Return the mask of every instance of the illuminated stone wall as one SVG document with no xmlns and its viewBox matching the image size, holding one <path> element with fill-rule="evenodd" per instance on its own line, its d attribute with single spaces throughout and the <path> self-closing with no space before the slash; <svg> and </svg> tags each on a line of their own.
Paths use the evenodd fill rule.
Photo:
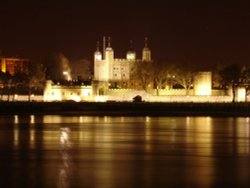
<svg viewBox="0 0 250 188">
<path fill-rule="evenodd" d="M 107 89 L 107 82 L 103 82 L 103 89 L 106 89 L 101 93 L 97 93 L 93 94 L 93 89 L 95 86 L 65 86 L 53 84 L 53 81 L 47 81 L 46 86 L 44 90 L 44 101 L 64 101 L 68 100 L 81 101 L 132 101 L 135 96 L 140 95 L 143 101 L 152 102 L 232 102 L 232 95 L 219 95 L 224 93 L 224 90 L 211 90 L 211 93 L 215 93 L 218 94 L 213 96 L 205 95 L 188 95 L 190 96 L 185 95 L 186 91 L 185 89 L 180 89 L 166 90 L 163 89 L 159 91 L 160 96 L 155 96 L 156 90 L 151 90 L 151 92 L 147 92 L 143 90 L 125 89 Z M 242 102 L 246 100 L 246 90 L 243 88 L 238 88 L 236 94 L 236 102 Z M 97 86 L 102 87 L 99 83 Z M 189 92 L 193 92 L 192 90 Z"/>
<path fill-rule="evenodd" d="M 142 101 L 153 102 L 232 102 L 232 95 L 228 96 L 197 96 L 173 95 L 162 95 L 160 96 L 152 95 L 142 90 L 122 89 L 112 89 L 107 91 L 107 95 L 91 95 L 91 86 L 86 86 L 82 89 L 78 87 L 74 89 L 69 87 L 65 87 L 54 85 L 50 88 L 46 88 L 45 93 L 44 91 L 44 96 L 36 96 L 32 95 L 30 99 L 33 101 L 59 101 L 63 100 L 86 101 L 94 101 L 98 102 L 113 101 L 133 101 L 133 97 L 138 95 L 142 96 Z M 11 95 L 9 98 L 10 101 L 28 101 L 30 96 L 26 95 Z M 246 100 L 243 94 L 241 98 L 236 98 L 236 102 L 242 102 Z M 0 100 L 7 101 L 8 99 L 8 95 L 3 95 Z"/>
<path fill-rule="evenodd" d="M 159 89 L 158 91 L 159 95 L 173 95 L 186 96 L 186 92 L 187 93 L 185 89 Z M 151 94 L 153 95 L 157 95 L 157 90 L 155 89 L 153 90 L 152 90 Z M 193 89 L 189 90 L 189 95 L 193 95 L 193 90 L 191 90 Z"/>
<path fill-rule="evenodd" d="M 155 96 L 144 94 L 141 95 L 143 101 L 148 102 L 204 102 L 212 102 L 210 103 L 219 102 L 232 102 L 232 96 Z M 131 102 L 133 101 L 133 97 L 134 97 L 139 93 L 134 93 L 136 95 L 131 94 L 130 95 L 126 94 L 127 95 L 114 96 L 108 95 L 100 96 L 96 96 L 96 101 L 102 101 L 100 102 L 111 101 L 117 101 L 117 102 L 121 101 Z"/>
<path fill-rule="evenodd" d="M 151 96 L 149 100 L 149 102 L 232 102 L 232 96 Z"/>
<path fill-rule="evenodd" d="M 78 102 L 79 101 L 93 101 L 92 86 L 70 86 L 56 85 L 51 82 L 53 81 L 47 81 L 46 84 L 44 91 L 44 101 L 65 101 L 70 100 Z"/>
<path fill-rule="evenodd" d="M 140 95 L 144 101 L 153 102 L 232 102 L 232 96 L 228 95 L 221 95 L 225 92 L 222 90 L 211 90 L 211 93 L 217 94 L 213 96 L 204 95 L 199 96 L 191 95 L 187 96 L 186 94 L 186 90 L 184 89 L 175 89 L 167 90 L 161 89 L 159 93 L 161 95 L 157 96 L 156 95 L 156 90 L 153 90 L 149 93 L 142 90 L 124 89 L 109 89 L 106 94 L 107 95 L 101 96 L 99 96 L 99 100 L 106 101 L 104 100 L 117 101 L 132 101 L 133 99 L 136 95 Z M 194 92 L 190 89 L 190 93 Z"/>
<path fill-rule="evenodd" d="M 186 90 L 184 89 L 160 89 L 158 90 L 159 96 L 186 96 Z M 129 92 L 135 91 L 137 90 L 131 89 L 107 89 L 109 90 L 105 93 L 108 95 L 122 95 Z M 226 96 L 226 92 L 223 90 L 213 90 L 215 89 L 211 90 L 211 96 Z M 155 89 L 151 89 L 153 90 L 150 90 L 149 94 L 155 96 L 157 95 L 157 90 Z M 189 91 L 189 96 L 192 96 L 194 92 L 194 90 L 192 89 L 190 90 Z"/>
</svg>

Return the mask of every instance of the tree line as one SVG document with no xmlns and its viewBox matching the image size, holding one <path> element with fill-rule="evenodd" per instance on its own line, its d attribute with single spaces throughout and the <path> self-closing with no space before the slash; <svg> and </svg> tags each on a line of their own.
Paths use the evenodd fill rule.
<svg viewBox="0 0 250 188">
<path fill-rule="evenodd" d="M 147 90 L 149 86 L 153 86 L 153 88 L 157 90 L 157 94 L 159 94 L 159 89 L 165 89 L 167 85 L 168 89 L 179 88 L 185 89 L 187 94 L 189 93 L 189 90 L 193 88 L 194 80 L 196 73 L 201 71 L 192 64 L 186 64 L 180 66 L 163 61 L 158 62 L 135 62 L 131 69 L 131 79 L 134 80 L 139 81 L 142 89 Z M 233 64 L 221 66 L 218 66 L 212 70 L 206 70 L 212 72 L 212 87 L 215 89 L 221 89 L 225 90 L 232 89 L 233 97 L 233 101 L 235 101 L 236 87 L 245 87 L 248 95 L 250 91 L 250 67 L 244 66 L 234 63 Z"/>
</svg>

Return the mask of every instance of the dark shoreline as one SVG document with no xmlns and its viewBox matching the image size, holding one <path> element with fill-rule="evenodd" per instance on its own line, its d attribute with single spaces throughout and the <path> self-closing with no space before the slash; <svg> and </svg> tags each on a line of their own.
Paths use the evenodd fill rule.
<svg viewBox="0 0 250 188">
<path fill-rule="evenodd" d="M 119 116 L 250 116 L 250 103 L 162 103 L 132 102 L 106 102 L 104 103 L 88 102 L 25 102 L 0 102 L 0 114 L 4 115 L 25 114 L 53 114 L 78 115 Z"/>
</svg>

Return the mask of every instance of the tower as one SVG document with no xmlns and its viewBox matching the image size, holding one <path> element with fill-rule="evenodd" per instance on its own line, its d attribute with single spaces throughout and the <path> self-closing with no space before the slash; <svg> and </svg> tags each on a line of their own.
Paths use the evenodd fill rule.
<svg viewBox="0 0 250 188">
<path fill-rule="evenodd" d="M 102 59 L 102 54 L 99 49 L 99 41 L 97 41 L 97 48 L 95 53 L 94 54 L 94 61 L 101 61 Z"/>
<path fill-rule="evenodd" d="M 149 38 L 145 37 L 145 45 L 142 52 L 142 60 L 145 61 L 151 61 L 151 52 L 149 48 L 148 47 L 148 39 Z"/>
<path fill-rule="evenodd" d="M 112 62 L 114 59 L 114 52 L 111 46 L 111 39 L 109 36 L 108 41 L 108 45 L 105 50 L 105 60 L 108 62 Z"/>
<path fill-rule="evenodd" d="M 97 48 L 94 54 L 94 78 L 95 80 L 99 80 L 100 78 L 100 73 L 99 73 L 101 69 L 101 66 L 102 54 L 99 50 L 99 42 L 97 42 Z"/>
<path fill-rule="evenodd" d="M 129 50 L 126 55 L 126 59 L 129 60 L 135 60 L 136 58 L 136 54 L 133 48 L 133 42 L 134 41 L 130 40 L 130 46 Z"/>
<path fill-rule="evenodd" d="M 108 45 L 105 50 L 105 64 L 106 70 L 105 68 L 105 73 L 107 76 L 107 78 L 105 79 L 109 80 L 113 78 L 113 72 L 114 56 L 114 52 L 111 46 L 111 39 L 109 36 L 108 41 Z"/>
</svg>

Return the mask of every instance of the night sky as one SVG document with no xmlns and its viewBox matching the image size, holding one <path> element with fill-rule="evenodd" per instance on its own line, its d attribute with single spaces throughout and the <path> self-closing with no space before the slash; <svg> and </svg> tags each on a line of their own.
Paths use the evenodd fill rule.
<svg viewBox="0 0 250 188">
<path fill-rule="evenodd" d="M 88 2 L 84 0 L 80 1 L 41 1 L 35 3 L 28 1 L 6 1 L 0 3 L 0 48 L 4 56 L 17 56 L 30 58 L 35 61 L 39 61 L 44 56 L 53 52 L 62 52 L 66 57 L 72 61 L 83 59 L 88 59 L 92 61 L 93 54 L 95 50 L 97 40 L 102 40 L 102 35 L 111 36 L 112 40 L 112 46 L 115 51 L 115 57 L 120 58 L 125 57 L 126 52 L 129 47 L 129 39 L 133 40 L 135 49 L 139 58 L 141 58 L 141 50 L 144 44 L 144 37 L 148 36 L 153 59 L 158 60 L 167 60 L 168 62 L 185 64 L 188 62 L 192 64 L 207 67 L 208 65 L 237 63 L 250 65 L 250 3 L 246 0 L 237 0 L 233 1 L 225 0 L 209 0 L 195 1 L 191 0 L 139 1 L 128 1 L 124 2 L 111 0 L 104 1 L 92 0 Z"/>
</svg>

